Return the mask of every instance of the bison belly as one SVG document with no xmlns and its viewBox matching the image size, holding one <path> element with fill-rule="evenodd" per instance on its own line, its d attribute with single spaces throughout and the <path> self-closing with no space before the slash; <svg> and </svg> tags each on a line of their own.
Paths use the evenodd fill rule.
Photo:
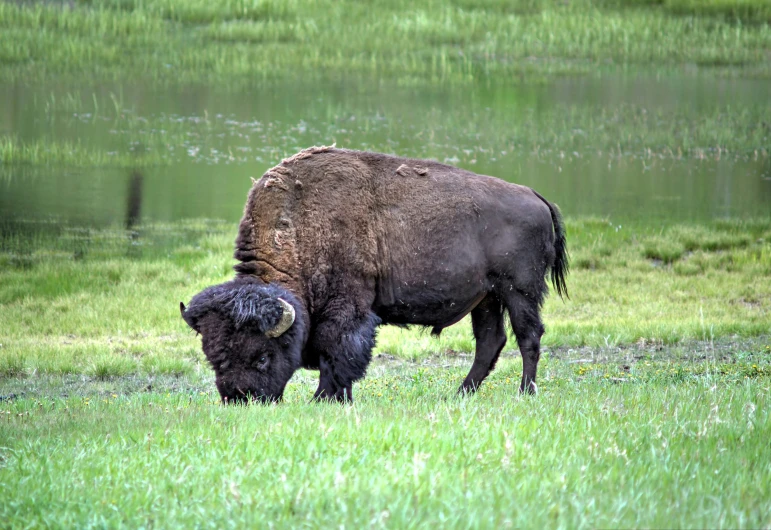
<svg viewBox="0 0 771 530">
<path fill-rule="evenodd" d="M 455 239 L 454 245 L 439 248 L 435 245 L 415 246 L 410 259 L 393 267 L 390 278 L 383 280 L 387 285 L 379 285 L 380 294 L 375 303 L 375 311 L 384 323 L 425 325 L 441 328 L 454 324 L 474 308 L 489 290 L 487 264 L 482 245 L 470 238 Z"/>
</svg>

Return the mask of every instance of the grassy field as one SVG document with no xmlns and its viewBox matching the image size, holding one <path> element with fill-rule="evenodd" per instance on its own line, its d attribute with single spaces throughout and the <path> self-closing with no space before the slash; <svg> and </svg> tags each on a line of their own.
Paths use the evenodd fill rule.
<svg viewBox="0 0 771 530">
<path fill-rule="evenodd" d="M 381 329 L 377 356 L 366 379 L 355 386 L 355 405 L 341 407 L 308 403 L 317 382 L 315 373 L 300 371 L 289 383 L 283 405 L 245 408 L 221 407 L 198 341 L 179 319 L 177 304 L 205 286 L 231 277 L 233 224 L 201 221 L 110 230 L 65 229 L 59 225 L 18 224 L 3 235 L 0 268 L 0 516 L 7 527 L 360 527 L 421 528 L 438 525 L 460 528 L 525 527 L 695 527 L 756 528 L 771 524 L 770 471 L 771 319 L 771 219 L 720 221 L 707 225 L 676 225 L 663 230 L 615 226 L 602 219 L 569 219 L 567 225 L 573 260 L 570 302 L 550 298 L 545 308 L 547 327 L 537 398 L 518 396 L 521 361 L 510 341 L 497 368 L 475 397 L 457 398 L 454 393 L 469 367 L 473 345 L 467 321 L 447 329 L 438 340 L 419 330 Z"/>
<path fill-rule="evenodd" d="M 316 380 L 309 374 L 302 373 L 289 384 L 286 402 L 280 406 L 222 407 L 209 383 L 193 376 L 180 379 L 151 378 L 130 392 L 124 377 L 91 384 L 77 377 L 34 380 L 23 397 L 0 404 L 0 517 L 9 528 L 43 527 L 352 528 L 426 528 L 438 525 L 455 528 L 593 528 L 604 527 L 759 528 L 771 524 L 771 451 L 770 352 L 750 342 L 749 349 L 708 349 L 701 359 L 689 351 L 683 359 L 653 349 L 627 361 L 545 356 L 540 394 L 532 399 L 515 393 L 521 363 L 505 355 L 490 383 L 471 399 L 452 396 L 469 361 L 448 356 L 414 366 L 376 360 L 368 379 L 357 387 L 357 402 L 350 406 L 307 404 Z"/>
<path fill-rule="evenodd" d="M 72 4 L 0 2 L 0 78 L 32 81 L 78 79 L 124 80 L 140 78 L 157 83 L 217 83 L 231 87 L 288 78 L 314 79 L 349 77 L 388 79 L 408 84 L 431 82 L 474 83 L 484 79 L 506 82 L 542 79 L 546 76 L 640 66 L 660 70 L 704 68 L 729 75 L 770 76 L 771 8 L 767 0 L 747 1 L 715 0 L 707 2 L 688 0 L 658 0 L 625 2 L 576 0 L 569 2 L 554 0 L 455 0 L 433 1 L 380 0 L 373 6 L 351 1 L 313 0 L 192 0 L 90 0 Z"/>
</svg>

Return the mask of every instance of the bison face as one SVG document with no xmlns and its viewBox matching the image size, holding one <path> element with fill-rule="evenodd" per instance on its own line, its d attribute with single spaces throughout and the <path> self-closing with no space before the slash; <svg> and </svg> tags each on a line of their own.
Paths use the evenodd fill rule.
<svg viewBox="0 0 771 530">
<path fill-rule="evenodd" d="M 293 295 L 284 288 L 252 279 L 242 278 L 209 288 L 194 296 L 187 308 L 180 303 L 183 318 L 191 328 L 202 335 L 203 350 L 216 375 L 216 385 L 224 403 L 274 402 L 281 400 L 286 384 L 301 363 L 301 353 L 305 339 L 304 318 L 301 313 L 301 306 Z"/>
</svg>

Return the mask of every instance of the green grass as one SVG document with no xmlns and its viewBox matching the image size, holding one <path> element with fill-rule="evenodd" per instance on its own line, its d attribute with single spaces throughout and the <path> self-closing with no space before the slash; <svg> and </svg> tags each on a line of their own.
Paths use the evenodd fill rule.
<svg viewBox="0 0 771 530">
<path fill-rule="evenodd" d="M 733 3 L 712 1 L 707 8 L 695 2 L 634 2 L 630 8 L 611 2 L 528 0 L 517 2 L 465 0 L 414 3 L 401 0 L 379 1 L 373 8 L 354 1 L 270 0 L 254 1 L 96 0 L 69 7 L 45 3 L 0 2 L 0 77 L 35 82 L 47 79 L 94 79 L 122 81 L 139 77 L 159 83 L 223 82 L 231 87 L 281 79 L 357 77 L 398 80 L 402 84 L 433 82 L 469 83 L 481 79 L 509 82 L 567 73 L 581 73 L 634 66 L 663 70 L 693 65 L 727 73 L 767 77 L 770 73 L 768 55 L 771 45 L 768 4 L 764 1 Z"/>
<path fill-rule="evenodd" d="M 307 403 L 316 382 L 313 374 L 302 372 L 289 383 L 285 403 L 278 406 L 220 407 L 215 391 L 194 376 L 188 380 L 156 379 L 150 388 L 126 390 L 121 379 L 84 384 L 76 379 L 43 379 L 36 394 L 31 380 L 26 394 L 0 404 L 0 516 L 5 527 L 198 527 L 493 528 L 630 528 L 759 528 L 771 523 L 771 447 L 770 354 L 767 348 L 733 352 L 730 359 L 663 358 L 654 353 L 639 362 L 614 360 L 604 362 L 546 356 L 541 363 L 541 393 L 536 397 L 520 397 L 515 390 L 522 363 L 506 356 L 479 395 L 465 399 L 452 396 L 468 364 L 448 357 L 430 367 L 376 362 L 367 379 L 356 387 L 356 402 L 352 407 Z"/>
<path fill-rule="evenodd" d="M 232 278 L 231 248 L 236 226 L 231 223 L 191 221 L 138 227 L 135 231 L 70 229 L 52 224 L 11 227 L 0 241 L 0 345 L 0 375 L 13 376 L 47 373 L 107 376 L 131 374 L 188 374 L 205 366 L 199 343 L 178 315 L 178 305 L 206 286 Z M 630 226 L 618 227 L 604 219 L 584 218 L 567 221 L 572 268 L 569 279 L 570 301 L 550 296 L 543 311 L 548 331 L 543 340 L 546 347 L 610 347 L 643 341 L 668 344 L 771 335 L 771 223 L 769 219 L 717 221 L 707 225 L 673 225 L 663 229 Z M 415 360 L 448 351 L 471 352 L 474 346 L 467 319 L 435 338 L 418 329 L 381 328 L 377 352 Z M 512 339 L 506 351 L 517 348 Z"/>
</svg>

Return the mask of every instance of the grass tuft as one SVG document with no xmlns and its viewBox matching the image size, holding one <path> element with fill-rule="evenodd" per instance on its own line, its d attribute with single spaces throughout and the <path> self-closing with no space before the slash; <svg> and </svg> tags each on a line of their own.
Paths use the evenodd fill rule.
<svg viewBox="0 0 771 530">
<path fill-rule="evenodd" d="M 11 354 L 5 354 L 0 348 L 0 377 L 20 377 L 26 375 L 27 371 L 27 363 L 24 355 L 18 352 L 15 352 Z"/>
<path fill-rule="evenodd" d="M 647 239 L 643 247 L 643 255 L 648 259 L 661 261 L 666 264 L 670 264 L 682 257 L 686 249 L 683 245 L 676 241 L 667 238 L 654 236 Z"/>
<path fill-rule="evenodd" d="M 193 370 L 193 365 L 189 360 L 177 358 L 166 354 L 155 354 L 142 357 L 141 362 L 142 371 L 149 374 L 177 376 L 190 375 Z"/>
<path fill-rule="evenodd" d="M 89 368 L 88 373 L 99 380 L 106 380 L 115 377 L 125 376 L 136 371 L 137 364 L 133 359 L 115 356 L 96 359 Z"/>
</svg>

